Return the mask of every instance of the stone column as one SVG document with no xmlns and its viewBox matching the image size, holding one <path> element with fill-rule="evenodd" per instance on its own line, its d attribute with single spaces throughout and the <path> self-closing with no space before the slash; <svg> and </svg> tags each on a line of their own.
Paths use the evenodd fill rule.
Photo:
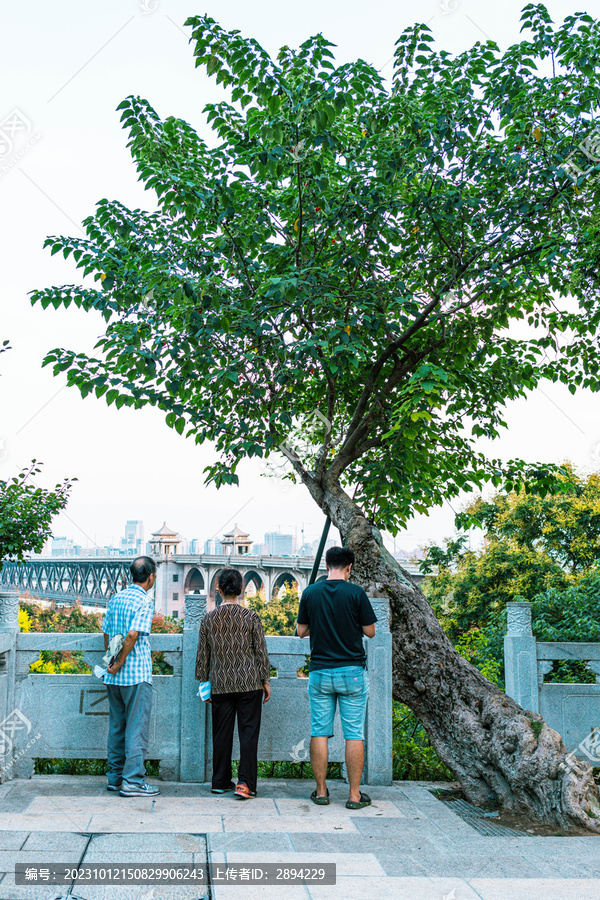
<svg viewBox="0 0 600 900">
<path fill-rule="evenodd" d="M 195 669 L 200 621 L 206 612 L 207 600 L 206 595 L 190 594 L 185 596 L 185 610 L 182 653 L 181 708 L 180 781 L 185 782 L 206 782 L 206 744 L 208 704 L 204 703 L 197 695 L 198 683 L 195 678 Z"/>
<path fill-rule="evenodd" d="M 16 640 L 19 631 L 18 614 L 18 593 L 3 591 L 0 595 L 0 783 L 16 777 L 13 761 L 13 742 L 14 730 L 9 721 L 15 709 Z"/>
<path fill-rule="evenodd" d="M 365 736 L 365 767 L 363 778 L 364 784 L 375 785 L 388 785 L 392 783 L 392 639 L 389 622 L 389 602 L 387 598 L 369 598 L 377 618 L 375 638 L 367 639 L 367 662 L 370 685 L 370 694 L 367 706 Z"/>
<path fill-rule="evenodd" d="M 532 633 L 531 614 L 531 604 L 527 602 L 508 602 L 507 607 L 507 634 L 504 640 L 505 672 L 506 693 L 525 709 L 539 714 L 539 697 L 536 640 Z"/>
</svg>

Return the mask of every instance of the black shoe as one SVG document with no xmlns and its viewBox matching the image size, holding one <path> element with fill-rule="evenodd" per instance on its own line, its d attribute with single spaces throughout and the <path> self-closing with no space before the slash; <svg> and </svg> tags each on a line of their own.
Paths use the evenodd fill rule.
<svg viewBox="0 0 600 900">
<path fill-rule="evenodd" d="M 236 790 L 236 785 L 232 782 L 226 787 L 222 788 L 218 788 L 212 787 L 211 789 L 211 793 L 216 794 L 222 794 L 230 792 Z"/>
</svg>

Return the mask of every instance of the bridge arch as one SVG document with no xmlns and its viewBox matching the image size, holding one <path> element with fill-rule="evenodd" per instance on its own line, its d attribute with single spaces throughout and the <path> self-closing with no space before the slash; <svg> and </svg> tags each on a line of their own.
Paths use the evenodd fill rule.
<svg viewBox="0 0 600 900">
<path fill-rule="evenodd" d="M 184 587 L 184 592 L 185 594 L 197 592 L 204 592 L 205 586 L 205 579 L 203 574 L 199 568 L 193 565 L 188 571 L 185 578 Z"/>
<path fill-rule="evenodd" d="M 222 603 L 222 598 L 218 590 L 218 578 L 224 567 L 215 570 L 210 581 L 210 586 L 208 594 L 209 603 L 212 600 L 211 607 L 218 606 Z"/>
<path fill-rule="evenodd" d="M 262 590 L 264 595 L 266 592 L 266 587 L 264 578 L 261 575 L 257 569 L 250 569 L 244 573 L 243 580 L 244 581 L 243 590 L 244 597 L 251 595 L 257 595 Z"/>
<path fill-rule="evenodd" d="M 271 599 L 277 599 L 281 590 L 286 584 L 297 590 L 299 589 L 299 584 L 296 575 L 290 571 L 286 571 L 280 573 L 275 579 L 272 584 L 271 595 Z"/>
</svg>

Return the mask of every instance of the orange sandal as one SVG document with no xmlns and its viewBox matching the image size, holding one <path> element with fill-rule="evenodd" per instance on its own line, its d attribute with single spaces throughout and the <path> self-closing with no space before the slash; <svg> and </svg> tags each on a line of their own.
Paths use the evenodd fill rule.
<svg viewBox="0 0 600 900">
<path fill-rule="evenodd" d="M 256 797 L 256 791 L 252 792 L 244 782 L 239 782 L 235 790 L 235 794 L 238 798 L 243 799 L 250 799 Z"/>
</svg>

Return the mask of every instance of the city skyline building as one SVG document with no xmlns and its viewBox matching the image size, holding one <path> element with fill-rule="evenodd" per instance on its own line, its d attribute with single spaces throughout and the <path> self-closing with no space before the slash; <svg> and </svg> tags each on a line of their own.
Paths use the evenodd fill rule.
<svg viewBox="0 0 600 900">
<path fill-rule="evenodd" d="M 146 545 L 144 535 L 144 524 L 142 520 L 127 520 L 125 527 L 125 534 L 120 543 L 120 547 L 126 555 L 132 554 L 136 556 L 144 554 L 146 550 Z"/>
<path fill-rule="evenodd" d="M 265 532 L 265 542 L 267 546 L 269 555 L 276 556 L 292 555 L 294 551 L 294 535 L 279 532 Z"/>
</svg>

